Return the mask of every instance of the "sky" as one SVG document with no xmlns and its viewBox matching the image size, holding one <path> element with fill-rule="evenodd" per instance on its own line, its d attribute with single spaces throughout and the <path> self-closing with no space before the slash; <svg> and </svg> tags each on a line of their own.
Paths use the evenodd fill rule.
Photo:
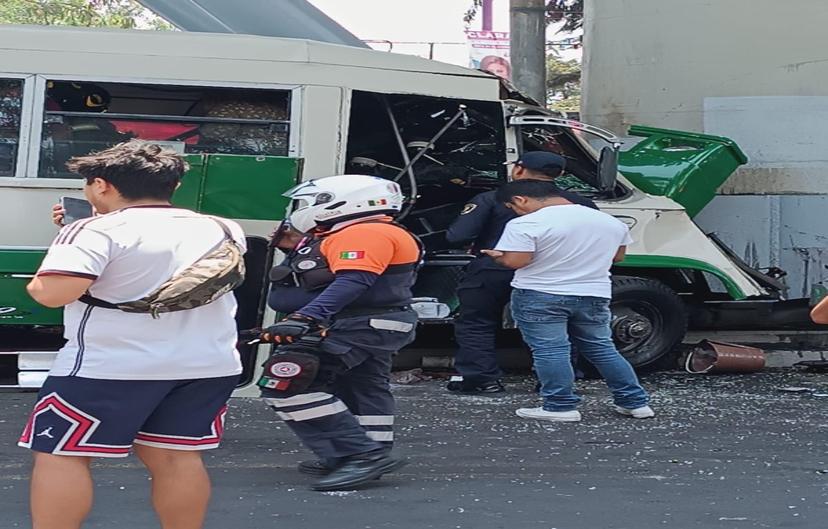
<svg viewBox="0 0 828 529">
<path fill-rule="evenodd" d="M 450 63 L 467 66 L 469 62 L 469 54 L 465 40 L 463 15 L 472 3 L 471 0 L 308 0 L 314 5 L 362 40 L 387 40 L 396 42 L 393 46 L 394 52 L 418 55 L 428 57 L 429 44 L 402 44 L 401 41 L 451 43 L 434 45 L 434 59 Z M 509 31 L 509 0 L 493 0 L 493 31 Z M 571 35 L 555 33 L 556 28 L 549 28 L 547 40 L 560 40 Z M 560 54 L 563 59 L 580 58 L 580 51 L 565 51 Z M 390 46 L 386 43 L 369 43 L 376 49 L 387 51 Z M 481 17 L 480 13 L 469 29 L 479 30 L 481 26 Z"/>
</svg>

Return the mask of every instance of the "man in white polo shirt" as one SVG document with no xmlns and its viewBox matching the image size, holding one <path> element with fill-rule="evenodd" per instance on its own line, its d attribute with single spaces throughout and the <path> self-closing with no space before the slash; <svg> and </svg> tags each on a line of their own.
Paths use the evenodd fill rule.
<svg viewBox="0 0 828 529">
<path fill-rule="evenodd" d="M 542 407 L 517 409 L 518 416 L 540 420 L 574 422 L 582 419 L 576 407 L 581 399 L 573 392 L 574 375 L 570 359 L 571 339 L 580 353 L 598 369 L 612 392 L 617 412 L 634 418 L 649 418 L 655 414 L 648 405 L 649 398 L 630 365 L 618 352 L 611 339 L 610 312 L 611 287 L 610 270 L 613 262 L 622 260 L 627 246 L 632 242 L 625 224 L 605 213 L 572 203 L 560 196 L 559 190 L 548 182 L 523 180 L 509 183 L 499 189 L 497 198 L 521 216 L 509 222 L 495 249 L 487 251 L 499 263 L 516 270 L 513 282 L 512 313 L 525 341 L 531 347 L 536 372 L 541 383 Z"/>
<path fill-rule="evenodd" d="M 74 222 L 60 229 L 28 291 L 35 300 L 48 307 L 63 307 L 66 344 L 59 352 L 19 443 L 35 452 L 31 491 L 33 523 L 37 529 L 78 529 L 92 507 L 93 486 L 89 469 L 90 457 L 126 457 L 132 447 L 151 473 L 153 504 L 164 528 L 201 528 L 208 501 L 210 485 L 199 451 L 217 447 L 222 436 L 226 404 L 242 370 L 236 347 L 236 301 L 231 293 L 196 308 L 159 314 L 132 313 L 80 301 L 84 293 L 102 302 L 119 303 L 141 299 L 231 237 L 243 249 L 245 235 L 236 223 L 172 207 L 169 201 L 187 165 L 177 153 L 139 142 L 131 142 L 70 161 L 68 167 L 85 179 L 84 193 L 100 215 Z"/>
</svg>

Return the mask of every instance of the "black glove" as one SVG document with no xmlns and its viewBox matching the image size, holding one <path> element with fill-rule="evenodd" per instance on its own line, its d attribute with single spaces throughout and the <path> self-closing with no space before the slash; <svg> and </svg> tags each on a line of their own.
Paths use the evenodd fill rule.
<svg viewBox="0 0 828 529">
<path fill-rule="evenodd" d="M 324 330 L 319 321 L 313 318 L 296 313 L 293 313 L 283 320 L 269 327 L 262 333 L 260 338 L 262 342 L 271 342 L 279 344 L 284 343 L 292 343 L 298 340 L 303 336 L 311 334 L 324 334 Z"/>
</svg>

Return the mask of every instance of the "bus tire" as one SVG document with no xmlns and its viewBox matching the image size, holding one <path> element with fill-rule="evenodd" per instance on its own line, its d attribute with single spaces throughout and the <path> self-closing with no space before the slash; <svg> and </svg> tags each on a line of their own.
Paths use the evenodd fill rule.
<svg viewBox="0 0 828 529">
<path fill-rule="evenodd" d="M 666 359 L 673 357 L 686 333 L 688 320 L 687 310 L 681 298 L 671 289 L 662 282 L 647 278 L 627 276 L 613 276 L 612 320 L 611 325 L 613 339 L 619 351 L 636 369 L 662 367 L 668 367 Z"/>
</svg>

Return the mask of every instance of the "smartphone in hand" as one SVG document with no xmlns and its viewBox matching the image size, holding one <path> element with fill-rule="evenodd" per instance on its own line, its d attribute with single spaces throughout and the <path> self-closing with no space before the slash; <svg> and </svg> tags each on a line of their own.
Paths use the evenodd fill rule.
<svg viewBox="0 0 828 529">
<path fill-rule="evenodd" d="M 92 205 L 87 200 L 71 197 L 64 197 L 66 196 L 60 198 L 60 203 L 64 211 L 63 225 L 68 225 L 80 219 L 94 216 Z"/>
</svg>

